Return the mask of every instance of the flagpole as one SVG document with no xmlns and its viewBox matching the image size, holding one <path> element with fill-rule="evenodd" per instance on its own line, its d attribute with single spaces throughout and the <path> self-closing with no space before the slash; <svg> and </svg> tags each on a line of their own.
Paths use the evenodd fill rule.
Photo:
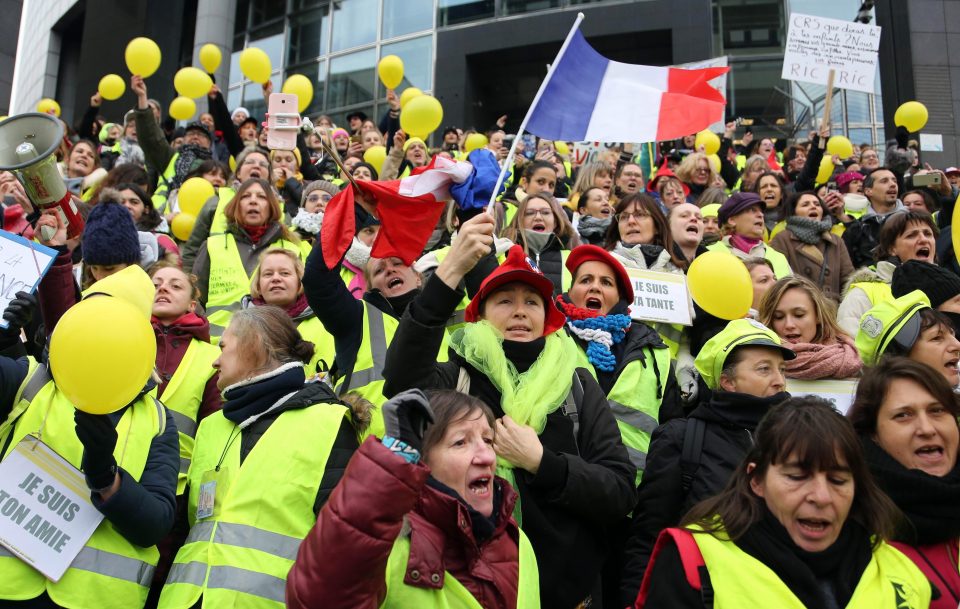
<svg viewBox="0 0 960 609">
<path fill-rule="evenodd" d="M 584 18 L 584 14 L 580 12 L 554 60 L 549 66 L 546 77 L 541 84 L 519 127 L 505 161 L 502 167 L 488 203 L 488 207 L 494 203 L 505 178 L 507 170 L 511 167 L 515 155 L 517 144 L 525 130 L 532 112 L 536 107 L 548 84 L 558 63 L 562 58 L 581 22 Z"/>
</svg>

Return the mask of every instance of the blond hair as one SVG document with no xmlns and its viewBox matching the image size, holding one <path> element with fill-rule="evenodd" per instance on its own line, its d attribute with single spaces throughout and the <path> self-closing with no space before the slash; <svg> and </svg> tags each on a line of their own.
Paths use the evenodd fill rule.
<svg viewBox="0 0 960 609">
<path fill-rule="evenodd" d="M 824 296 L 823 292 L 811 281 L 801 276 L 791 275 L 777 281 L 766 293 L 761 301 L 759 309 L 759 321 L 768 327 L 772 327 L 777 306 L 785 293 L 792 289 L 799 289 L 808 295 L 812 303 L 817 325 L 817 331 L 812 342 L 819 344 L 831 344 L 837 341 L 840 335 L 848 336 L 840 327 L 836 318 L 836 305 Z"/>
<path fill-rule="evenodd" d="M 305 268 L 303 263 L 295 252 L 279 247 L 270 247 L 261 253 L 258 259 L 258 264 L 251 280 L 250 293 L 254 298 L 262 298 L 262 294 L 259 288 L 259 283 L 261 276 L 261 270 L 263 262 L 268 256 L 275 255 L 282 255 L 289 259 L 292 263 L 298 279 L 301 283 L 305 272 Z"/>
</svg>

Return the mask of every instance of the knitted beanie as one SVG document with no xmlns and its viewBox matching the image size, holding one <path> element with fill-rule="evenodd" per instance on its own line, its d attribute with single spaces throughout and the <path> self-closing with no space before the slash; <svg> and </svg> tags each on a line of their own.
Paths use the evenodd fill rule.
<svg viewBox="0 0 960 609">
<path fill-rule="evenodd" d="M 920 290 L 928 297 L 932 308 L 936 309 L 945 302 L 960 294 L 960 276 L 937 265 L 915 260 L 910 260 L 899 266 L 893 273 L 891 285 L 891 290 L 894 297 L 898 298 L 910 293 L 915 290 Z"/>
<path fill-rule="evenodd" d="M 300 206 L 304 207 L 310 193 L 317 190 L 321 190 L 326 192 L 335 197 L 340 191 L 338 186 L 330 182 L 323 180 L 316 180 L 306 184 L 303 188 L 302 193 Z"/>
<path fill-rule="evenodd" d="M 137 264 L 140 260 L 140 248 L 138 234 L 131 215 L 127 209 L 117 203 L 101 203 L 94 206 L 87 219 L 82 238 L 82 251 L 84 264 L 97 265 Z"/>
</svg>

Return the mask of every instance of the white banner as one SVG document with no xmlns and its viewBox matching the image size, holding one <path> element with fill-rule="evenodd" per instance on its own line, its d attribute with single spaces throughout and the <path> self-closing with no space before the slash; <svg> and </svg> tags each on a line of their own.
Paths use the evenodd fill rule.
<svg viewBox="0 0 960 609">
<path fill-rule="evenodd" d="M 629 308 L 631 318 L 638 320 L 685 325 L 691 325 L 692 321 L 685 275 L 626 268 L 634 289 L 634 302 Z"/>
<path fill-rule="evenodd" d="M 853 379 L 838 380 L 834 379 L 810 380 L 787 379 L 786 390 L 794 397 L 811 395 L 820 397 L 832 402 L 836 409 L 845 415 L 851 406 L 856 392 L 857 380 Z"/>
<path fill-rule="evenodd" d="M 830 68 L 835 71 L 834 87 L 838 88 L 873 93 L 881 28 L 863 23 L 825 18 L 797 13 L 791 13 L 782 71 L 782 79 L 827 85 Z"/>
<path fill-rule="evenodd" d="M 27 240 L 21 236 L 0 230 L 0 313 L 6 309 L 18 291 L 33 293 L 42 278 L 49 269 L 57 255 L 56 250 Z M 0 327 L 6 328 L 9 324 L 0 318 Z"/>
</svg>

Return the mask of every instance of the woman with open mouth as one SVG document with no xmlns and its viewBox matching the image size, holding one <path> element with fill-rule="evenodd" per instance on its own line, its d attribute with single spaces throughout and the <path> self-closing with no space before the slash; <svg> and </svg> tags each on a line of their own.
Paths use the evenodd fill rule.
<svg viewBox="0 0 960 609">
<path fill-rule="evenodd" d="M 786 219 L 784 229 L 774 235 L 769 244 L 773 248 L 785 256 L 790 267 L 798 275 L 810 280 L 829 298 L 839 303 L 847 278 L 855 271 L 845 244 L 841 238 L 832 231 L 833 223 L 822 202 L 813 192 L 791 194 L 782 210 Z M 772 173 L 773 178 L 761 177 L 761 191 L 764 180 L 779 179 Z"/>
<path fill-rule="evenodd" d="M 583 243 L 598 245 L 602 244 L 605 235 L 613 219 L 614 209 L 609 200 L 609 194 L 605 189 L 598 187 L 590 187 L 579 196 L 577 204 L 577 212 L 579 216 L 577 224 L 577 230 Z"/>
<path fill-rule="evenodd" d="M 776 235 L 784 227 L 780 223 L 785 217 L 782 206 L 786 197 L 785 186 L 779 173 L 771 171 L 765 171 L 758 177 L 750 191 L 758 195 L 763 202 L 764 206 L 765 227 L 770 238 Z"/>
<path fill-rule="evenodd" d="M 931 604 L 932 609 L 954 609 L 960 602 L 960 571 L 958 567 L 958 539 L 960 535 L 960 515 L 956 508 L 960 499 L 960 471 L 957 466 L 960 409 L 951 388 L 937 372 L 929 367 L 903 358 L 891 358 L 866 371 L 858 386 L 855 400 L 847 416 L 860 436 L 867 462 L 879 485 L 905 515 L 890 543 L 906 554 L 924 573 L 941 593 Z"/>
<path fill-rule="evenodd" d="M 838 309 L 838 320 L 842 328 L 851 335 L 855 335 L 862 315 L 870 308 L 893 298 L 890 285 L 896 268 L 911 260 L 936 264 L 936 240 L 939 230 L 931 214 L 912 211 L 904 211 L 890 216 L 880 230 L 877 247 L 874 252 L 875 266 L 858 269 L 850 275 Z"/>
<path fill-rule="evenodd" d="M 764 203 L 757 194 L 750 192 L 738 192 L 729 197 L 721 206 L 718 213 L 719 221 L 724 237 L 718 242 L 708 247 L 709 251 L 726 251 L 733 254 L 743 260 L 754 257 L 765 258 L 771 262 L 777 279 L 792 275 L 791 267 L 786 257 L 763 241 L 765 229 Z"/>
<path fill-rule="evenodd" d="M 553 284 L 556 295 L 570 287 L 570 276 L 564 269 L 564 264 L 571 250 L 580 244 L 580 238 L 556 199 L 549 192 L 537 192 L 528 195 L 521 201 L 517 203 L 516 213 L 503 231 L 503 237 L 522 247 L 525 254 L 532 260 L 534 264 Z"/>
<path fill-rule="evenodd" d="M 655 554 L 634 606 L 645 609 L 704 608 L 704 598 L 712 598 L 712 606 L 734 606 L 746 609 L 776 607 L 929 607 L 933 590 L 923 572 L 900 551 L 886 542 L 894 532 L 899 511 L 873 480 L 853 427 L 826 400 L 811 396 L 791 399 L 773 408 L 757 428 L 753 445 L 722 493 L 698 505 L 683 517 L 681 528 L 664 530 L 658 539 Z"/>
</svg>

